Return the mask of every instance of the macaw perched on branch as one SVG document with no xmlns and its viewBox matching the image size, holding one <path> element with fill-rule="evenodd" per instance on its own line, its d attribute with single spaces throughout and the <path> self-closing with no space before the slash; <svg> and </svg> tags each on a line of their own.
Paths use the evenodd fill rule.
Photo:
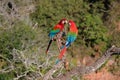
<svg viewBox="0 0 120 80">
<path fill-rule="evenodd" d="M 61 19 L 63 20 L 59 20 L 61 21 L 56 25 L 54 27 L 50 32 L 49 34 L 50 40 L 47 48 L 46 53 L 47 54 L 50 46 L 52 42 L 54 39 L 54 38 L 56 35 L 64 30 L 64 26 L 68 21 L 65 19 Z"/>
<path fill-rule="evenodd" d="M 56 62 L 56 64 L 61 60 L 65 53 L 67 48 L 72 44 L 70 43 L 73 43 L 76 39 L 78 34 L 78 30 L 74 21 L 70 20 L 69 23 L 70 26 L 69 31 L 68 33 L 66 42 L 64 46 L 63 46 L 59 56 L 57 57 L 59 58 Z"/>
</svg>

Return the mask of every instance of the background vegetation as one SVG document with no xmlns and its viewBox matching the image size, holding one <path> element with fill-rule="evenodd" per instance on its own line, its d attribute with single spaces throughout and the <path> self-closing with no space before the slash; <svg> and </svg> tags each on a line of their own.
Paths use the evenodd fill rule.
<svg viewBox="0 0 120 80">
<path fill-rule="evenodd" d="M 23 73 L 27 73 L 28 77 L 32 76 L 32 77 L 37 73 L 39 73 L 40 79 L 41 79 L 44 74 L 51 68 L 59 53 L 56 47 L 56 43 L 53 43 L 51 49 L 50 47 L 50 52 L 49 57 L 45 55 L 45 50 L 48 44 L 48 39 L 49 41 L 48 34 L 49 32 L 59 20 L 63 18 L 67 18 L 69 20 L 71 19 L 75 21 L 77 26 L 79 30 L 79 34 L 76 41 L 75 42 L 68 50 L 67 58 L 70 63 L 70 68 L 76 66 L 77 64 L 77 60 L 82 60 L 85 56 L 96 57 L 97 53 L 100 57 L 104 51 L 112 45 L 117 45 L 115 46 L 120 47 L 120 7 L 119 3 L 120 4 L 119 0 L 64 0 L 66 1 L 60 0 L 29 0 L 31 1 L 25 0 L 21 1 L 17 0 L 13 0 L 15 9 L 17 11 L 18 8 L 18 12 L 15 16 L 14 14 L 15 17 L 10 18 L 11 20 L 7 19 L 4 15 L 0 14 L 0 71 L 5 68 L 7 68 L 10 63 L 14 62 L 12 66 L 16 67 L 16 68 L 6 73 L 7 72 L 0 73 L 0 80 L 10 80 L 19 76 L 23 74 Z M 110 69 L 110 71 L 115 72 L 120 71 L 119 66 L 120 68 L 120 57 L 118 56 L 113 57 L 116 61 L 116 67 L 113 67 L 114 65 Z M 34 5 L 35 9 L 32 12 L 30 11 L 27 12 L 28 8 L 26 8 L 26 6 L 30 7 L 30 5 L 28 4 Z M 11 15 L 14 10 L 9 9 L 7 5 L 5 11 L 7 12 Z M 24 80 L 28 78 L 24 77 L 20 77 L 20 80 Z M 9 0 L 5 2 L 6 6 Z M 33 25 L 37 23 L 37 26 Z M 49 63 L 47 63 L 47 60 L 49 60 Z M 29 70 L 29 73 L 25 72 Z M 21 17 L 16 17 L 18 15 Z M 50 59 L 46 59 L 46 57 L 48 58 Z M 26 11 L 26 13 L 23 12 Z M 26 14 L 29 13 L 29 15 Z M 27 63 L 24 62 L 26 61 Z M 41 67 L 39 66 L 42 65 Z M 38 70 L 39 67 L 39 72 Z M 63 72 L 65 71 L 64 69 Z"/>
</svg>

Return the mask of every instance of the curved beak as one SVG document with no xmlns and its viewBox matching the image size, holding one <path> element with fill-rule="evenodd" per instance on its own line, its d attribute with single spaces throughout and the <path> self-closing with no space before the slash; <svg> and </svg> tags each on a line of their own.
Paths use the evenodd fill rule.
<svg viewBox="0 0 120 80">
<path fill-rule="evenodd" d="M 69 21 L 65 20 L 65 24 L 69 23 L 67 22 Z"/>
</svg>

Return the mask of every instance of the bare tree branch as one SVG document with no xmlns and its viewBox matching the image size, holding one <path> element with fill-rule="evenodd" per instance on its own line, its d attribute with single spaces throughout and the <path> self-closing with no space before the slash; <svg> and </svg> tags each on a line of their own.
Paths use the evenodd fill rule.
<svg viewBox="0 0 120 80">
<path fill-rule="evenodd" d="M 0 56 L 0 57 L 7 61 L 7 62 L 11 65 L 6 68 L 0 70 L 0 73 L 7 73 L 13 70 L 14 68 L 13 63 L 7 58 L 1 55 Z"/>
<path fill-rule="evenodd" d="M 27 74 L 28 72 L 29 74 L 29 71 L 25 71 L 24 73 L 20 75 L 13 79 L 14 80 L 18 80 L 22 77 L 26 76 Z"/>
<path fill-rule="evenodd" d="M 65 56 L 58 64 L 54 65 L 52 69 L 50 70 L 44 75 L 43 80 L 47 80 L 52 77 L 53 74 L 64 65 L 62 63 L 64 62 Z M 61 49 L 60 47 L 62 46 L 61 36 L 62 37 L 63 32 L 60 32 L 56 37 L 56 39 L 57 45 L 60 53 Z"/>
<path fill-rule="evenodd" d="M 48 80 L 56 71 L 57 70 L 64 65 L 62 65 L 63 62 L 62 61 L 60 62 L 56 65 L 54 65 L 52 69 L 47 72 L 44 76 L 43 80 Z"/>
<path fill-rule="evenodd" d="M 53 80 L 70 80 L 72 76 L 77 75 L 81 75 L 88 74 L 95 71 L 101 67 L 106 61 L 107 60 L 114 54 L 120 54 L 120 48 L 115 48 L 117 47 L 113 46 L 104 53 L 106 54 L 102 54 L 104 55 L 95 62 L 95 63 L 90 66 L 82 67 L 77 67 L 68 72 L 64 74 L 62 74 L 56 78 L 52 79 Z"/>
</svg>

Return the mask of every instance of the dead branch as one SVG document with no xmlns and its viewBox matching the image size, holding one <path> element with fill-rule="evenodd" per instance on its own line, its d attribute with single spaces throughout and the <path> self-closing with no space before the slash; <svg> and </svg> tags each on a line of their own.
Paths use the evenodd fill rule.
<svg viewBox="0 0 120 80">
<path fill-rule="evenodd" d="M 7 73 L 13 70 L 14 68 L 13 63 L 7 58 L 1 55 L 0 56 L 0 57 L 7 61 L 7 62 L 11 65 L 6 68 L 0 70 L 0 73 Z"/>
<path fill-rule="evenodd" d="M 0 69 L 0 73 L 7 73 L 12 71 L 13 70 L 14 70 L 13 66 L 10 66 L 8 67 L 1 70 Z"/>
<path fill-rule="evenodd" d="M 64 65 L 62 65 L 63 62 L 62 61 L 60 62 L 56 65 L 54 65 L 52 69 L 47 72 L 44 76 L 43 80 L 48 80 L 56 71 L 57 70 Z"/>
<path fill-rule="evenodd" d="M 95 63 L 90 66 L 82 67 L 77 67 L 64 74 L 62 74 L 56 78 L 52 79 L 53 80 L 70 80 L 72 76 L 77 75 L 81 75 L 88 74 L 95 71 L 101 67 L 112 55 L 120 54 L 120 48 L 118 48 L 114 46 L 112 46 L 112 47 L 108 49 L 105 53 L 106 54 L 102 54 L 104 55 L 95 62 Z"/>
<path fill-rule="evenodd" d="M 26 71 L 20 75 L 16 75 L 18 76 L 12 80 L 19 80 L 21 78 L 26 76 L 28 72 L 29 73 L 31 71 Z"/>
<path fill-rule="evenodd" d="M 53 74 L 64 65 L 62 64 L 64 62 L 64 59 L 62 60 L 59 63 L 53 66 L 53 68 L 50 70 L 44 75 L 43 80 L 47 80 L 52 77 Z M 60 47 L 63 45 L 61 43 L 62 43 L 61 39 L 63 32 L 61 32 L 56 37 L 57 46 L 58 46 L 59 52 L 61 51 L 61 48 Z M 65 57 L 64 57 L 65 58 Z"/>
</svg>

